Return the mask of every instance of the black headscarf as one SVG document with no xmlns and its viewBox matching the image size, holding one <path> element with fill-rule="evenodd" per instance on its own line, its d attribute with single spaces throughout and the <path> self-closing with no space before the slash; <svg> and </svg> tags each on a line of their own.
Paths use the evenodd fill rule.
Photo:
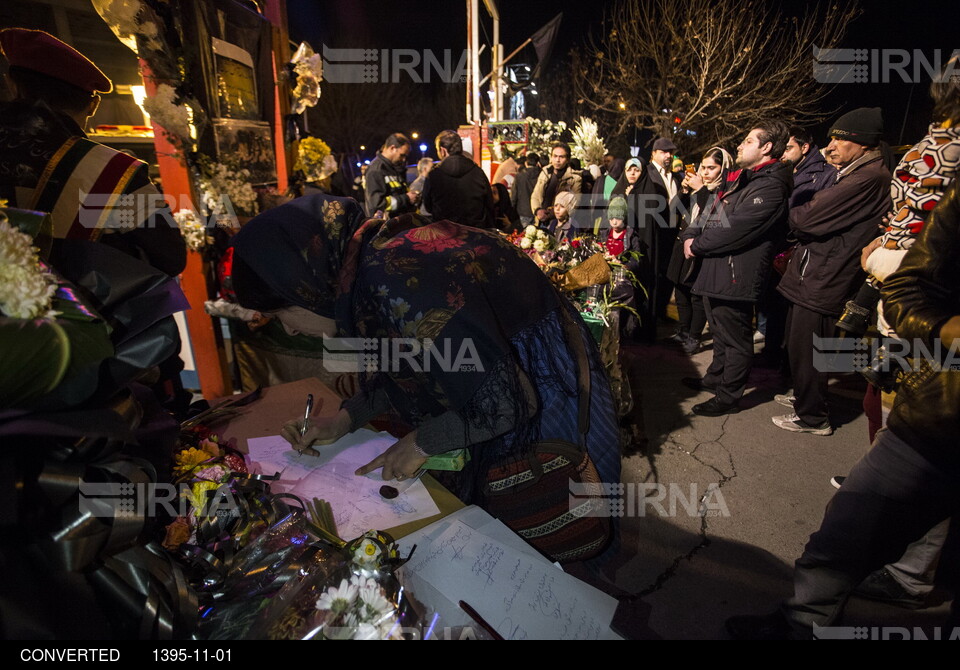
<svg viewBox="0 0 960 670">
<path fill-rule="evenodd" d="M 627 187 L 630 185 L 626 175 L 626 167 L 624 167 L 617 179 L 618 180 L 611 193 L 611 197 L 614 195 L 625 195 Z M 647 165 L 642 158 L 636 157 L 630 159 L 630 163 L 634 161 L 639 163 L 642 171 L 635 185 L 639 185 L 647 171 Z M 631 193 L 635 193 L 639 192 L 639 186 Z"/>
<path fill-rule="evenodd" d="M 362 209 L 354 199 L 315 194 L 298 198 L 280 207 L 266 211 L 249 222 L 233 237 L 235 290 L 247 297 L 245 306 L 252 309 L 271 310 L 286 304 L 299 306 L 329 318 L 335 318 L 335 300 L 338 293 L 338 284 L 350 241 L 360 231 L 364 221 Z M 259 281 L 266 285 L 259 288 L 251 284 Z M 252 271 L 253 277 L 245 271 L 247 267 Z"/>
</svg>

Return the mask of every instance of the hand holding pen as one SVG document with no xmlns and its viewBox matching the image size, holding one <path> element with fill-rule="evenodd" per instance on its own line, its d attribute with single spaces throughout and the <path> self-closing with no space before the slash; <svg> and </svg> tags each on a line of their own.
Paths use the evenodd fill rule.
<svg viewBox="0 0 960 670">
<path fill-rule="evenodd" d="M 291 445 L 294 450 L 301 454 L 318 455 L 314 447 L 330 444 L 349 432 L 351 421 L 349 414 L 343 409 L 333 416 L 315 416 L 323 410 L 323 397 L 313 403 L 311 394 L 307 400 L 307 407 L 302 418 L 294 419 L 285 423 L 281 430 L 281 434 Z"/>
</svg>

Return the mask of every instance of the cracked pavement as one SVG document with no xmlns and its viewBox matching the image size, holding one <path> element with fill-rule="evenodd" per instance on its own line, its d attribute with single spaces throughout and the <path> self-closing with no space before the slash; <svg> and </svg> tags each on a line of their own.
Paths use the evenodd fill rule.
<svg viewBox="0 0 960 670">
<path fill-rule="evenodd" d="M 792 594 L 792 567 L 811 533 L 819 527 L 824 508 L 834 493 L 830 477 L 845 473 L 868 450 L 867 425 L 860 406 L 863 388 L 855 378 L 831 386 L 831 398 L 839 426 L 833 437 L 790 433 L 775 427 L 770 418 L 788 410 L 772 401 L 774 394 L 786 391 L 777 373 L 756 368 L 738 414 L 715 418 L 694 416 L 689 409 L 710 396 L 682 387 L 680 378 L 701 375 L 713 357 L 710 347 L 691 358 L 667 346 L 628 345 L 625 349 L 635 396 L 642 410 L 648 444 L 624 453 L 622 480 L 627 490 L 625 515 L 621 520 L 621 551 L 603 570 L 601 580 L 577 574 L 629 602 L 632 636 L 674 639 L 726 639 L 722 623 L 731 615 L 771 612 L 780 600 Z M 847 613 L 861 610 L 852 599 Z M 904 610 L 893 610 L 894 621 L 903 616 Z M 698 513 L 706 501 L 708 515 Z"/>
</svg>

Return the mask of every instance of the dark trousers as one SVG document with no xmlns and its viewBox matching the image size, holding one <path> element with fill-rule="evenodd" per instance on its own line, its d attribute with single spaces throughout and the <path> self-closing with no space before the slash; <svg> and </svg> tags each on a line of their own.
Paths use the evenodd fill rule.
<svg viewBox="0 0 960 670">
<path fill-rule="evenodd" d="M 766 317 L 765 342 L 763 352 L 765 358 L 772 362 L 781 362 L 786 333 L 786 323 L 790 302 L 776 290 L 776 286 L 779 282 L 779 275 L 775 279 L 771 279 L 768 287 L 764 294 L 758 302 L 757 307 L 758 313 L 763 313 Z"/>
<path fill-rule="evenodd" d="M 700 296 L 692 293 L 691 287 L 681 284 L 677 284 L 674 293 L 678 312 L 679 324 L 679 332 L 688 334 L 693 337 L 699 339 L 702 334 L 707 321 L 704 303 L 704 299 Z"/>
<path fill-rule="evenodd" d="M 793 379 L 796 400 L 794 404 L 795 412 L 804 423 L 811 426 L 821 426 L 829 421 L 826 397 L 827 375 L 816 369 L 814 362 L 814 335 L 823 338 L 836 337 L 836 317 L 818 313 L 796 304 L 791 304 L 788 312 L 786 337 L 788 358 Z"/>
<path fill-rule="evenodd" d="M 878 432 L 872 448 L 853 469 L 827 507 L 820 529 L 811 536 L 802 556 L 797 560 L 794 576 L 794 597 L 784 603 L 783 610 L 799 637 L 809 637 L 813 625 L 826 626 L 833 624 L 850 592 L 871 572 L 899 558 L 910 543 L 914 542 L 941 521 L 960 512 L 960 485 L 955 471 L 951 474 L 933 465 L 887 428 Z"/>
<path fill-rule="evenodd" d="M 720 401 L 727 404 L 737 403 L 743 395 L 753 362 L 753 319 L 754 303 L 745 301 L 732 301 L 709 297 L 704 297 L 705 312 L 713 335 L 713 359 L 703 379 L 704 385 L 717 387 L 717 396 Z"/>
</svg>

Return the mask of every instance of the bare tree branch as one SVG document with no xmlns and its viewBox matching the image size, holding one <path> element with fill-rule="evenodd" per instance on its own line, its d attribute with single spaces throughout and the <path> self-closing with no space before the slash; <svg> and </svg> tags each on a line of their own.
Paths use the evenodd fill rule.
<svg viewBox="0 0 960 670">
<path fill-rule="evenodd" d="M 856 0 L 811 8 L 801 17 L 786 17 L 762 0 L 620 0 L 605 18 L 601 39 L 591 35 L 585 48 L 575 55 L 572 71 L 576 97 L 589 111 L 613 122 L 611 129 L 619 134 L 632 128 L 647 129 L 655 135 L 672 137 L 683 152 L 696 153 L 739 136 L 760 118 L 774 116 L 803 125 L 823 118 L 819 104 L 830 89 L 813 77 L 812 46 L 826 48 L 838 46 L 848 23 L 861 13 Z"/>
</svg>

